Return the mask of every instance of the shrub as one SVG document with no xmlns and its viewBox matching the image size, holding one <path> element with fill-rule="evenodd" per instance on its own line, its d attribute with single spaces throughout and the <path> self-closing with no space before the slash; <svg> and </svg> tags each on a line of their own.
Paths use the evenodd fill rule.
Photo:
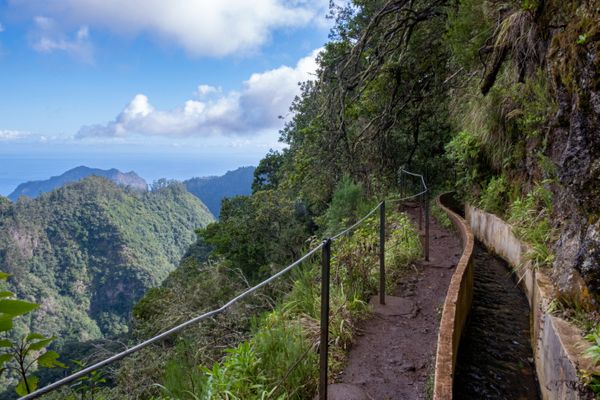
<svg viewBox="0 0 600 400">
<path fill-rule="evenodd" d="M 534 268 L 545 266 L 550 266 L 554 260 L 554 256 L 550 248 L 551 243 L 554 241 L 555 233 L 549 218 L 552 211 L 552 194 L 544 185 L 548 184 L 548 181 L 544 181 L 540 184 L 538 184 L 523 198 L 516 199 L 511 205 L 509 211 L 509 222 L 513 226 L 515 234 L 522 239 L 530 244 L 531 249 L 526 256 Z"/>
<path fill-rule="evenodd" d="M 481 177 L 479 170 L 483 153 L 482 154 L 481 144 L 478 138 L 468 131 L 460 131 L 446 146 L 447 157 L 453 162 L 457 176 L 456 186 L 458 191 L 461 196 L 468 199 L 472 193 L 473 187 L 477 185 Z"/>
<path fill-rule="evenodd" d="M 508 186 L 506 177 L 502 174 L 501 176 L 492 178 L 483 192 L 480 198 L 479 206 L 485 210 L 491 213 L 497 214 L 502 216 L 504 214 L 508 200 Z"/>
<path fill-rule="evenodd" d="M 600 323 L 584 338 L 592 344 L 584 351 L 584 355 L 592 359 L 592 360 L 596 366 L 600 361 Z M 584 383 L 596 396 L 596 398 L 600 398 L 600 376 L 590 371 L 584 371 L 581 371 L 582 379 Z"/>
<path fill-rule="evenodd" d="M 363 188 L 360 184 L 354 183 L 349 176 L 344 176 L 335 189 L 330 206 L 320 222 L 325 226 L 327 235 L 333 235 L 356 221 L 370 209 L 371 204 L 366 199 Z"/>
</svg>

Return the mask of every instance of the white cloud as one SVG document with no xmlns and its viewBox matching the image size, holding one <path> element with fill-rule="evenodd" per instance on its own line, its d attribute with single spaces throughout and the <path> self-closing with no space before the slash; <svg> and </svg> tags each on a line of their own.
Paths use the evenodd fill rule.
<svg viewBox="0 0 600 400">
<path fill-rule="evenodd" d="M 221 93 L 223 88 L 202 84 L 200 85 L 199 85 L 196 91 L 196 95 L 199 97 L 204 97 L 208 96 L 212 94 Z"/>
<path fill-rule="evenodd" d="M 3 32 L 5 31 L 3 30 L 5 30 L 3 25 L 2 24 L 1 22 L 0 25 L 0 33 Z"/>
<path fill-rule="evenodd" d="M 16 130 L 1 130 L 0 128 L 0 141 L 11 141 L 18 140 L 26 138 L 30 136 L 29 132 L 20 131 Z"/>
<path fill-rule="evenodd" d="M 133 99 L 114 120 L 104 125 L 83 126 L 77 134 L 77 138 L 94 137 L 124 137 L 136 134 L 152 136 L 205 136 L 218 134 L 229 135 L 254 134 L 260 130 L 281 128 L 282 123 L 278 116 L 286 114 L 295 96 L 299 94 L 298 82 L 314 79 L 313 75 L 317 68 L 316 57 L 321 49 L 317 49 L 297 63 L 295 67 L 284 66 L 265 72 L 252 74 L 250 78 L 244 82 L 241 91 L 233 91 L 214 97 L 209 100 L 187 100 L 182 107 L 171 110 L 157 110 L 151 104 L 147 96 L 138 93 Z M 215 94 L 219 89 L 206 85 L 199 85 L 197 94 Z"/>
<path fill-rule="evenodd" d="M 305 26 L 309 24 L 320 24 L 327 11 L 328 0 L 220 0 L 216 1 L 204 0 L 101 0 L 64 0 L 58 1 L 36 0 L 9 0 L 9 4 L 14 8 L 23 12 L 49 15 L 64 24 L 75 26 L 89 26 L 101 29 L 108 29 L 118 34 L 133 35 L 148 33 L 163 40 L 167 40 L 175 43 L 193 55 L 222 56 L 255 50 L 269 40 L 272 31 L 276 29 Z"/>
<path fill-rule="evenodd" d="M 34 18 L 35 28 L 31 35 L 32 39 L 32 47 L 37 51 L 43 53 L 51 53 L 57 51 L 63 51 L 70 54 L 83 61 L 89 63 L 93 62 L 93 54 L 91 42 L 89 40 L 89 30 L 87 26 L 83 26 L 78 29 L 73 38 L 68 38 L 62 31 L 59 25 L 56 21 L 50 18 L 42 16 L 37 16 Z"/>
</svg>

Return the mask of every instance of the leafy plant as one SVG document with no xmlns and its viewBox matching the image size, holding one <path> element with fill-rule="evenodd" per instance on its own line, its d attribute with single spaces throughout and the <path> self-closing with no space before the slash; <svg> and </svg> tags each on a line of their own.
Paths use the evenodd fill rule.
<svg viewBox="0 0 600 400">
<path fill-rule="evenodd" d="M 527 137 L 536 137 L 541 136 L 542 129 L 548 122 L 551 116 L 555 114 L 557 107 L 556 101 L 552 94 L 547 77 L 542 70 L 537 70 L 536 73 L 524 82 L 515 84 L 508 89 L 508 94 L 514 102 L 515 109 L 506 115 L 508 119 L 514 119 L 519 130 Z"/>
<path fill-rule="evenodd" d="M 55 351 L 46 349 L 56 337 L 48 337 L 35 333 L 30 333 L 18 339 L 13 339 L 9 332 L 13 326 L 13 320 L 17 317 L 28 313 L 36 309 L 38 305 L 33 303 L 12 298 L 15 294 L 4 290 L 0 295 L 0 332 L 4 335 L 0 342 L 0 374 L 8 370 L 12 371 L 17 374 L 20 378 L 15 390 L 20 397 L 36 390 L 39 380 L 32 372 L 36 367 L 54 368 L 59 367 L 63 368 L 66 366 L 58 360 L 59 355 Z M 0 280 L 6 280 L 9 275 L 0 271 Z"/>
<path fill-rule="evenodd" d="M 592 343 L 584 352 L 584 356 L 591 358 L 596 366 L 600 361 L 600 324 L 597 324 L 591 332 L 585 336 L 585 339 Z M 582 380 L 587 387 L 595 394 L 597 399 L 600 395 L 600 376 L 590 371 L 584 370 L 580 372 Z"/>
<path fill-rule="evenodd" d="M 554 256 L 550 248 L 551 243 L 555 240 L 555 232 L 549 218 L 552 211 L 552 193 L 545 187 L 550 181 L 543 181 L 535 186 L 525 197 L 516 199 L 511 205 L 509 211 L 509 221 L 513 227 L 516 235 L 530 244 L 530 249 L 526 255 L 534 268 L 546 266 L 550 266 L 554 260 Z"/>
<path fill-rule="evenodd" d="M 482 164 L 482 157 L 483 153 L 479 139 L 469 131 L 463 130 L 456 135 L 446 146 L 446 154 L 453 164 L 457 175 L 456 185 L 460 195 L 464 197 L 470 197 L 473 188 L 478 185 L 481 176 L 479 172 Z"/>
<path fill-rule="evenodd" d="M 595 399 L 600 399 L 600 376 L 591 371 L 585 370 L 580 370 L 579 373 L 580 378 L 584 385 L 592 391 L 595 395 Z"/>
<path fill-rule="evenodd" d="M 600 362 L 600 324 L 595 327 L 595 328 L 592 332 L 585 336 L 585 339 L 591 342 L 593 344 L 584 351 L 585 355 L 592 359 L 594 363 Z"/>
<path fill-rule="evenodd" d="M 503 215 L 508 196 L 508 184 L 505 175 L 500 175 L 502 176 L 492 178 L 481 195 L 479 205 L 485 210 L 493 214 Z"/>
</svg>

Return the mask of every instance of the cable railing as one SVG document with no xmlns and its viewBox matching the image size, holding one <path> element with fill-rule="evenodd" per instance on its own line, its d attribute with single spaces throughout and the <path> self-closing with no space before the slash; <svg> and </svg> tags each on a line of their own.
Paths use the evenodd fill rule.
<svg viewBox="0 0 600 400">
<path fill-rule="evenodd" d="M 329 332 L 330 304 L 329 298 L 330 284 L 331 244 L 356 229 L 379 210 L 379 298 L 380 304 L 385 305 L 385 246 L 386 202 L 396 203 L 414 199 L 418 199 L 419 211 L 419 230 L 422 231 L 423 216 L 425 220 L 424 251 L 425 260 L 429 261 L 429 189 L 422 175 L 407 171 L 402 168 L 399 171 L 400 197 L 384 199 L 364 216 L 352 225 L 338 233 L 324 240 L 295 261 L 263 281 L 239 294 L 220 307 L 197 316 L 105 359 L 19 398 L 19 400 L 26 400 L 35 399 L 76 381 L 99 369 L 112 364 L 151 345 L 179 332 L 192 325 L 222 313 L 235 304 L 265 286 L 274 281 L 299 265 L 321 250 L 321 295 L 319 357 L 319 400 L 327 400 L 328 366 Z M 406 196 L 408 177 L 417 178 L 419 189 L 418 193 Z"/>
</svg>

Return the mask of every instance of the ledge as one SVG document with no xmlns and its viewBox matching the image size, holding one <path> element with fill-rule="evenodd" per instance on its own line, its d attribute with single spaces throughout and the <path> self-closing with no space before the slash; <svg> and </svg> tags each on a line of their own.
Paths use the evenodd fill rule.
<svg viewBox="0 0 600 400">
<path fill-rule="evenodd" d="M 473 260 L 474 238 L 470 228 L 466 223 L 465 220 L 445 206 L 446 200 L 450 194 L 446 193 L 439 196 L 436 201 L 439 207 L 446 212 L 456 229 L 459 233 L 463 244 L 463 252 L 451 280 L 444 303 L 438 336 L 438 341 L 436 355 L 433 400 L 451 400 L 453 395 L 453 379 L 459 343 L 471 308 L 473 296 Z"/>
</svg>

